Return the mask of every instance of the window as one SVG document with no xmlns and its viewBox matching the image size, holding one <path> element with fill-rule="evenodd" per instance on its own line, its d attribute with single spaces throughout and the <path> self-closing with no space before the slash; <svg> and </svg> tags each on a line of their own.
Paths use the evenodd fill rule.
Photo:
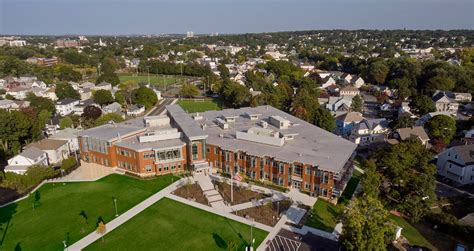
<svg viewBox="0 0 474 251">
<path fill-rule="evenodd" d="M 199 159 L 198 158 L 198 148 L 197 144 L 193 143 L 192 146 L 192 156 L 193 160 Z"/>
<path fill-rule="evenodd" d="M 152 167 L 149 165 L 145 166 L 146 173 L 147 172 L 151 172 L 152 171 Z"/>
<path fill-rule="evenodd" d="M 208 146 L 206 149 L 207 154 L 208 153 L 210 153 L 210 148 Z"/>
<path fill-rule="evenodd" d="M 216 154 L 217 156 L 218 152 L 218 148 L 216 147 L 214 147 L 214 154 Z"/>
<path fill-rule="evenodd" d="M 311 188 L 310 183 L 306 182 L 305 184 L 305 188 L 306 190 L 310 190 Z"/>
<path fill-rule="evenodd" d="M 311 167 L 306 167 L 306 173 L 307 175 L 311 175 Z"/>
<path fill-rule="evenodd" d="M 151 159 L 155 158 L 155 153 L 152 151 L 148 152 L 145 152 L 144 155 L 144 159 Z"/>
<path fill-rule="evenodd" d="M 294 174 L 295 174 L 299 176 L 303 175 L 302 174 L 303 167 L 300 165 L 295 165 L 294 168 Z"/>
</svg>

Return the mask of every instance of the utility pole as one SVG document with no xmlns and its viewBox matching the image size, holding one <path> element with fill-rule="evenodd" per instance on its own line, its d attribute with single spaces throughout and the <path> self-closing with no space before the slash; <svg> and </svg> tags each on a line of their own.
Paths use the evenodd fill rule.
<svg viewBox="0 0 474 251">
<path fill-rule="evenodd" d="M 150 87 L 150 81 L 149 70 L 149 66 L 147 66 L 148 78 L 148 84 Z"/>
<path fill-rule="evenodd" d="M 232 174 L 230 179 L 231 183 L 231 201 L 233 204 L 233 181 L 232 177 L 233 179 Z"/>
</svg>

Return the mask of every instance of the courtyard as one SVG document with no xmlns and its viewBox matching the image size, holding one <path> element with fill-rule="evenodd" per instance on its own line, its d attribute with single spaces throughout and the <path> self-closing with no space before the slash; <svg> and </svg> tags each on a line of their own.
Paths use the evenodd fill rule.
<svg viewBox="0 0 474 251">
<path fill-rule="evenodd" d="M 215 99 L 181 99 L 176 103 L 179 105 L 188 113 L 205 112 L 205 111 L 214 110 L 222 110 L 223 106 L 222 101 L 218 99 L 214 98 Z"/>
</svg>

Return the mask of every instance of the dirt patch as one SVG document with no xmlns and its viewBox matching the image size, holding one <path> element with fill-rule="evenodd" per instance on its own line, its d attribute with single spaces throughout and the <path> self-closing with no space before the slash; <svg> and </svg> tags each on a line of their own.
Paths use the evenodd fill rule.
<svg viewBox="0 0 474 251">
<path fill-rule="evenodd" d="M 458 240 L 451 236 L 443 233 L 439 231 L 434 230 L 432 224 L 425 222 L 420 222 L 412 224 L 429 242 L 439 250 L 454 250 L 455 247 Z"/>
<path fill-rule="evenodd" d="M 195 184 L 187 184 L 179 188 L 172 192 L 172 194 L 191 200 L 195 201 L 201 204 L 208 205 L 209 205 L 208 201 L 203 192 L 201 188 L 198 184 L 194 183 Z"/>
<path fill-rule="evenodd" d="M 287 200 L 282 200 L 284 201 L 268 203 L 264 205 L 246 209 L 235 212 L 236 215 L 255 220 L 257 222 L 270 226 L 274 226 L 278 222 L 281 213 L 286 211 L 291 205 L 291 201 Z"/>
<path fill-rule="evenodd" d="M 221 195 L 223 197 L 224 201 L 232 205 L 235 205 L 248 202 L 255 199 L 258 200 L 268 197 L 267 195 L 253 191 L 245 187 L 240 187 L 234 183 L 233 188 L 233 203 L 231 200 L 231 185 L 226 183 L 213 181 L 214 186 L 217 186 L 217 190 Z"/>
</svg>

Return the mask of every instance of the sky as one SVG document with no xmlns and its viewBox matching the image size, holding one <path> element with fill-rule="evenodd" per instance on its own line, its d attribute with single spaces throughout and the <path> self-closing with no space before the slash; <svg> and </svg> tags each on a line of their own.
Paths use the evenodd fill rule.
<svg viewBox="0 0 474 251">
<path fill-rule="evenodd" d="M 474 29 L 474 0 L 0 0 L 0 34 L 33 35 L 58 35 L 73 34 L 96 35 L 159 34 L 182 34 L 192 30 L 195 34 L 207 34 L 215 31 L 224 34 L 327 29 Z"/>
</svg>

